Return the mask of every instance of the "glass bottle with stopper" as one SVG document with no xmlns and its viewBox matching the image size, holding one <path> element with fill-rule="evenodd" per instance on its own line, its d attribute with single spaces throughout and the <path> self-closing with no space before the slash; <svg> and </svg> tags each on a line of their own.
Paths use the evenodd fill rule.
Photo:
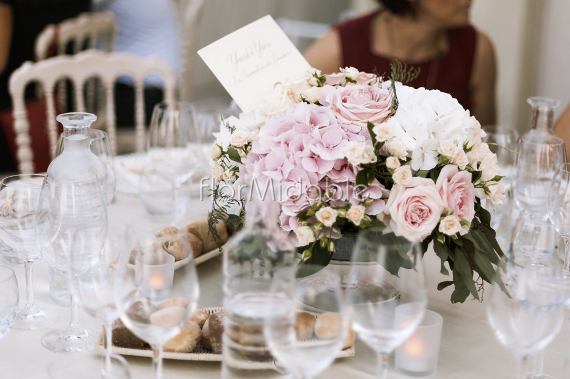
<svg viewBox="0 0 570 379">
<path fill-rule="evenodd" d="M 60 137 L 56 153 L 56 157 L 49 166 L 47 172 L 49 177 L 57 182 L 61 180 L 70 182 L 77 181 L 100 180 L 104 187 L 107 179 L 107 169 L 104 164 L 91 150 L 91 138 L 88 132 L 89 128 L 98 117 L 90 113 L 72 112 L 63 114 L 57 115 L 57 121 L 63 125 L 63 131 Z"/>
<path fill-rule="evenodd" d="M 265 340 L 263 329 L 265 318 L 275 317 L 274 311 L 280 307 L 271 306 L 278 300 L 272 297 L 271 287 L 273 282 L 278 276 L 280 280 L 295 280 L 296 255 L 294 246 L 279 225 L 279 205 L 274 200 L 257 198 L 249 201 L 246 207 L 247 215 L 244 228 L 233 237 L 224 247 L 224 315 L 223 378 L 251 377 L 251 371 L 247 370 L 253 366 L 262 367 L 272 365 L 273 359 Z"/>
</svg>

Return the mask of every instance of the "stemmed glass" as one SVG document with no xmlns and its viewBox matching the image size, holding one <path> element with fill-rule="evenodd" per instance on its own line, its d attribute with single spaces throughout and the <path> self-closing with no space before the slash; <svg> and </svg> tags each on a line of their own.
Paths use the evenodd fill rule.
<svg viewBox="0 0 570 379">
<path fill-rule="evenodd" d="M 506 347 L 513 352 L 518 361 L 515 379 L 525 379 L 531 370 L 529 366 L 529 357 L 533 354 L 541 353 L 544 349 L 555 337 L 560 330 L 564 317 L 565 293 L 558 288 L 549 284 L 552 277 L 558 275 L 559 269 L 553 261 L 537 264 L 533 260 L 522 257 L 518 259 L 512 259 L 502 262 L 499 266 L 487 299 L 487 318 L 499 341 Z"/>
<path fill-rule="evenodd" d="M 116 187 L 116 178 L 113 160 L 114 155 L 109 138 L 109 136 L 105 131 L 94 129 L 86 129 L 85 133 L 89 136 L 91 144 L 90 143 L 91 151 L 104 163 L 106 170 L 106 183 L 105 185 L 107 193 L 107 200 L 110 204 L 114 199 Z"/>
<path fill-rule="evenodd" d="M 185 211 L 194 173 L 198 166 L 200 154 L 196 154 L 195 140 L 196 134 L 194 130 L 195 123 L 193 106 L 189 103 L 183 102 L 161 103 L 156 105 L 153 111 L 147 142 L 147 153 L 150 166 L 147 171 L 154 174 L 154 178 L 161 178 L 168 183 L 160 187 L 166 190 L 171 186 L 174 193 L 176 208 L 179 212 L 178 216 L 182 216 Z"/>
<path fill-rule="evenodd" d="M 24 264 L 25 278 L 25 299 L 23 307 L 16 313 L 14 328 L 30 330 L 43 326 L 47 320 L 46 314 L 37 308 L 34 301 L 33 280 L 33 264 L 41 258 L 41 251 L 36 243 L 35 224 L 36 216 L 43 213 L 46 209 L 39 206 L 40 193 L 45 175 L 24 175 L 8 176 L 0 182 L 0 251 L 10 261 Z"/>
<path fill-rule="evenodd" d="M 347 301 L 351 309 L 353 328 L 363 341 L 377 353 L 379 358 L 379 378 L 387 378 L 389 354 L 393 351 L 411 335 L 420 323 L 424 314 L 427 302 L 427 298 L 421 251 L 419 246 L 391 233 L 385 234 L 379 229 L 368 229 L 360 232 L 353 253 L 351 271 L 349 275 L 350 287 L 346 289 Z"/>
<path fill-rule="evenodd" d="M 269 315 L 264 321 L 264 334 L 270 351 L 277 360 L 279 365 L 284 368 L 296 378 L 309 379 L 314 377 L 328 367 L 333 361 L 343 346 L 348 326 L 348 317 L 341 289 L 340 277 L 332 272 L 323 271 L 316 277 L 310 277 L 295 281 L 286 275 L 275 277 L 271 288 L 272 298 Z M 323 329 L 322 325 L 327 325 L 327 330 Z"/>
<path fill-rule="evenodd" d="M 51 365 L 49 370 L 53 379 L 64 379 L 72 377 L 114 379 L 130 379 L 130 373 L 126 360 L 120 356 L 112 354 L 112 324 L 119 316 L 119 312 L 115 304 L 114 292 L 116 288 L 118 265 L 121 259 L 121 254 L 125 254 L 125 250 L 122 235 L 107 236 L 105 244 L 99 255 L 82 254 L 90 250 L 81 244 L 90 244 L 90 239 L 80 240 L 76 245 L 76 250 L 72 252 L 69 262 L 69 279 L 71 291 L 81 306 L 90 315 L 104 324 L 106 349 L 103 368 L 101 362 L 93 357 L 84 355 L 74 356 L 73 360 L 67 359 L 57 361 Z"/>
<path fill-rule="evenodd" d="M 44 181 L 40 198 L 40 207 L 46 211 L 38 216 L 38 239 L 45 250 L 48 264 L 51 268 L 62 275 L 69 277 L 70 273 L 70 261 L 72 256 L 76 255 L 88 260 L 98 258 L 105 241 L 107 228 L 106 193 L 98 180 L 73 182 L 58 182 L 48 176 Z M 62 330 L 54 330 L 46 334 L 42 339 L 43 346 L 52 351 L 61 352 L 80 352 L 90 350 L 93 346 L 87 331 L 79 326 L 77 296 L 71 291 L 71 317 L 69 326 Z"/>
<path fill-rule="evenodd" d="M 518 208 L 524 211 L 528 217 L 532 217 L 543 218 L 547 216 L 548 205 L 553 187 L 557 185 L 555 178 L 561 166 L 565 164 L 566 160 L 564 141 L 559 138 L 549 135 L 541 135 L 538 137 L 522 139 L 519 143 L 517 151 L 516 174 L 514 186 L 514 197 Z"/>
<path fill-rule="evenodd" d="M 557 175 L 557 186 L 558 191 L 554 193 L 550 202 L 550 219 L 560 236 L 560 239 L 562 243 L 558 250 L 564 262 L 564 270 L 570 272 L 570 191 L 568 191 L 568 186 L 570 183 L 570 164 L 564 164 L 559 170 L 559 175 Z"/>
<path fill-rule="evenodd" d="M 129 244 L 128 253 L 123 256 L 119 264 L 118 279 L 115 294 L 115 300 L 122 321 L 134 334 L 151 345 L 153 352 L 153 362 L 156 379 L 162 379 L 162 361 L 163 347 L 166 342 L 178 334 L 189 320 L 197 304 L 199 292 L 199 287 L 195 267 L 193 260 L 177 268 L 175 273 L 174 257 L 164 251 L 161 244 L 157 244 L 152 234 L 144 238 L 140 239 L 133 245 Z"/>
<path fill-rule="evenodd" d="M 19 289 L 14 271 L 10 267 L 0 265 L 0 339 L 8 333 L 13 323 L 15 311 L 18 305 L 19 295 Z"/>
</svg>

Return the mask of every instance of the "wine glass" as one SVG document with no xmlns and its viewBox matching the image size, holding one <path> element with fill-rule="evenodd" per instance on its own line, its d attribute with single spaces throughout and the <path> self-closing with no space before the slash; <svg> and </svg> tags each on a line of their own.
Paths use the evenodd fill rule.
<svg viewBox="0 0 570 379">
<path fill-rule="evenodd" d="M 278 362 L 279 366 L 283 367 L 296 378 L 305 379 L 313 378 L 328 367 L 333 361 L 342 348 L 347 334 L 348 324 L 348 318 L 342 293 L 339 275 L 325 270 L 317 276 L 312 276 L 299 280 L 292 280 L 286 275 L 276 276 L 271 287 L 272 299 L 269 305 L 271 309 L 264 321 L 264 333 L 269 349 Z"/>
<path fill-rule="evenodd" d="M 118 265 L 121 259 L 121 254 L 126 254 L 124 239 L 122 234 L 107 235 L 104 247 L 98 255 L 82 254 L 90 251 L 86 245 L 91 243 L 90 239 L 80 239 L 76 244 L 76 249 L 71 252 L 69 273 L 70 287 L 71 291 L 85 312 L 94 318 L 101 321 L 104 325 L 106 346 L 104 364 L 102 368 L 100 361 L 89 356 L 74 356 L 72 365 L 69 359 L 57 361 L 50 367 L 51 377 L 64 379 L 71 377 L 117 379 L 130 379 L 128 364 L 122 357 L 112 354 L 112 324 L 119 316 L 119 312 L 115 304 L 114 292 L 116 288 Z"/>
<path fill-rule="evenodd" d="M 45 210 L 38 218 L 38 239 L 45 250 L 47 263 L 52 269 L 67 277 L 70 275 L 70 263 L 72 255 L 76 255 L 87 262 L 94 260 L 99 256 L 105 241 L 107 228 L 106 192 L 98 180 L 73 182 L 59 182 L 48 176 L 44 180 L 40 200 L 40 207 Z M 65 329 L 49 331 L 42 339 L 42 345 L 51 351 L 60 352 L 80 352 L 90 350 L 93 346 L 88 332 L 79 326 L 77 296 L 71 291 L 71 317 L 69 326 Z"/>
<path fill-rule="evenodd" d="M 194 113 L 194 108 L 191 103 L 183 102 L 168 103 L 164 102 L 155 106 L 151 120 L 147 143 L 147 153 L 150 164 L 149 171 L 159 172 L 161 177 L 171 183 L 174 190 L 175 199 L 178 216 L 182 216 L 186 210 L 193 180 L 193 176 L 198 166 L 201 155 L 197 150 L 195 144 L 196 140 Z"/>
<path fill-rule="evenodd" d="M 8 333 L 13 323 L 15 311 L 18 305 L 19 297 L 19 289 L 14 271 L 10 267 L 0 265 L 0 339 Z"/>
<path fill-rule="evenodd" d="M 500 169 L 500 173 L 503 177 L 501 182 L 504 184 L 509 200 L 512 198 L 513 181 L 515 176 L 515 168 L 517 141 L 517 134 L 515 130 L 507 130 L 509 131 L 493 132 L 487 132 L 484 140 L 488 145 L 490 150 L 496 155 L 498 164 Z M 492 220 L 494 229 L 500 224 L 504 215 L 511 212 L 509 201 L 505 201 L 503 205 L 496 210 Z"/>
<path fill-rule="evenodd" d="M 550 135 L 541 134 L 538 136 L 528 136 L 520 141 L 517 150 L 516 173 L 514 185 L 514 195 L 517 206 L 529 217 L 545 217 L 548 209 L 548 203 L 551 195 L 552 187 L 556 185 L 555 178 L 559 169 L 566 161 L 564 140 Z"/>
<path fill-rule="evenodd" d="M 115 294 L 115 300 L 122 322 L 137 336 L 151 345 L 153 352 L 153 362 L 156 379 L 162 379 L 162 357 L 164 344 L 179 333 L 189 320 L 197 304 L 199 288 L 195 267 L 193 259 L 179 267 L 175 271 L 174 258 L 164 250 L 162 244 L 157 242 L 151 235 L 146 238 L 139 239 L 133 244 L 129 244 L 128 253 L 123 256 L 119 264 L 118 279 Z"/>
<path fill-rule="evenodd" d="M 379 355 L 379 378 L 386 378 L 388 370 L 387 360 L 390 354 L 413 333 L 423 318 L 427 302 L 426 287 L 422 263 L 422 255 L 419 246 L 391 233 L 385 234 L 380 230 L 375 228 L 360 231 L 353 253 L 351 270 L 349 275 L 351 286 L 346 289 L 347 301 L 351 309 L 353 328 L 360 338 Z"/>
<path fill-rule="evenodd" d="M 570 273 L 570 191 L 568 191 L 568 186 L 570 182 L 570 164 L 565 164 L 560 169 L 557 178 L 557 191 L 554 191 L 550 204 L 550 220 L 553 224 L 560 237 L 560 243 L 558 250 L 564 262 L 564 269 Z"/>
<path fill-rule="evenodd" d="M 109 137 L 107 133 L 101 130 L 93 129 L 86 129 L 85 133 L 89 136 L 91 144 L 90 143 L 91 151 L 104 163 L 106 170 L 106 182 L 107 200 L 109 204 L 113 201 L 115 195 L 116 185 L 116 175 L 113 161 L 114 156 Z"/>
<path fill-rule="evenodd" d="M 526 378 L 530 371 L 530 356 L 542 352 L 547 345 L 553 340 L 561 328 L 564 318 L 565 293 L 547 282 L 560 271 L 552 261 L 538 263 L 534 260 L 522 257 L 517 259 L 504 260 L 499 266 L 487 299 L 486 311 L 488 320 L 495 333 L 498 340 L 516 356 L 517 360 L 516 379 Z"/>
<path fill-rule="evenodd" d="M 35 306 L 33 286 L 33 264 L 41 258 L 41 251 L 36 243 L 35 224 L 36 216 L 44 212 L 45 208 L 39 208 L 40 193 L 45 175 L 30 175 L 25 174 L 6 177 L 0 183 L 0 253 L 11 262 L 23 263 L 25 275 L 25 298 L 23 307 L 18 311 L 15 317 L 14 328 L 27 330 L 36 329 L 45 325 L 47 321 L 46 314 Z"/>
</svg>

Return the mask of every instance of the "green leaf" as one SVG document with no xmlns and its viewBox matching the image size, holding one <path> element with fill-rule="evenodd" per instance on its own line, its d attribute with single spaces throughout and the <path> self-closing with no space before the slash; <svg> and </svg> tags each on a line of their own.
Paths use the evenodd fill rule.
<svg viewBox="0 0 570 379">
<path fill-rule="evenodd" d="M 475 263 L 479 269 L 481 275 L 484 280 L 490 283 L 494 276 L 495 270 L 490 262 L 487 257 L 481 254 L 474 253 L 473 258 Z"/>
<path fill-rule="evenodd" d="M 477 213 L 479 218 L 483 224 L 489 226 L 491 222 L 491 215 L 487 210 L 482 207 L 479 207 L 479 209 Z"/>
<path fill-rule="evenodd" d="M 454 284 L 454 282 L 452 281 L 442 281 L 444 282 L 440 282 L 437 286 L 437 288 L 440 292 L 441 291 L 446 288 Z"/>
<path fill-rule="evenodd" d="M 238 163 L 240 163 L 242 162 L 239 153 L 236 148 L 232 147 L 229 147 L 228 150 L 228 155 L 230 159 Z"/>
<path fill-rule="evenodd" d="M 473 280 L 473 272 L 468 260 L 464 251 L 458 249 L 455 253 L 454 267 L 453 271 L 454 277 L 454 283 L 461 280 L 469 291 L 475 298 L 479 300 L 479 296 Z"/>
<path fill-rule="evenodd" d="M 374 124 L 370 122 L 367 123 L 367 128 L 371 139 L 372 141 L 373 146 L 376 146 L 377 142 L 376 136 L 374 132 L 373 133 Z"/>
<path fill-rule="evenodd" d="M 368 178 L 367 171 L 368 170 L 364 169 L 357 173 L 356 181 L 357 185 L 367 185 L 368 183 Z"/>
<path fill-rule="evenodd" d="M 465 301 L 469 295 L 470 291 L 465 287 L 461 285 L 460 284 L 459 286 L 457 282 L 454 282 L 455 285 L 454 290 L 451 296 L 451 302 L 454 303 L 461 303 L 465 302 Z"/>
</svg>

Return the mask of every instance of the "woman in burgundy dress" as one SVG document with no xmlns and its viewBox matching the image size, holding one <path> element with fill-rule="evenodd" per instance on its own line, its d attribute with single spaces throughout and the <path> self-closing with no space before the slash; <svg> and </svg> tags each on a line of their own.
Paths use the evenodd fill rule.
<svg viewBox="0 0 570 379">
<path fill-rule="evenodd" d="M 494 49 L 488 37 L 469 24 L 469 13 L 471 0 L 378 0 L 382 7 L 380 11 L 337 25 L 325 36 L 316 42 L 305 52 L 305 56 L 312 65 L 326 73 L 337 71 L 339 67 L 352 66 L 362 71 L 389 74 L 391 61 L 396 59 L 421 69 L 418 77 L 409 85 L 440 90 L 451 94 L 485 126 L 493 127 L 496 121 L 495 96 L 496 68 Z"/>
</svg>

